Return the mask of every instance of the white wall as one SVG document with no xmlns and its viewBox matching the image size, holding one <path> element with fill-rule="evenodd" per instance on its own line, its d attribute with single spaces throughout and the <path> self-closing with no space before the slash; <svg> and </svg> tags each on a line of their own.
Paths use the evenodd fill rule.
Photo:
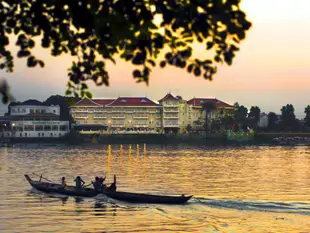
<svg viewBox="0 0 310 233">
<path fill-rule="evenodd" d="M 29 114 L 31 109 L 35 111 L 34 112 L 38 111 L 42 112 L 42 110 L 46 112 L 47 113 L 53 113 L 57 115 L 60 115 L 60 106 L 39 106 L 21 105 L 17 105 L 15 106 L 11 106 L 11 115 L 24 115 Z"/>
<path fill-rule="evenodd" d="M 265 115 L 261 115 L 257 125 L 259 126 L 257 127 L 263 128 L 267 128 L 268 126 L 268 122 L 269 124 L 268 119 L 268 115 L 263 114 Z"/>
</svg>

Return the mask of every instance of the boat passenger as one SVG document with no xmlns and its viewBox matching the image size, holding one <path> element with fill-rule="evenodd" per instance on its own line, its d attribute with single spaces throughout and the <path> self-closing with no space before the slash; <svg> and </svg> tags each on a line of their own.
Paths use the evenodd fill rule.
<svg viewBox="0 0 310 233">
<path fill-rule="evenodd" d="M 65 188 L 67 185 L 65 179 L 65 177 L 62 177 L 61 182 L 62 187 Z"/>
<path fill-rule="evenodd" d="M 99 181 L 103 184 L 106 178 L 107 177 L 102 178 L 104 177 L 100 177 L 99 180 Z"/>
<path fill-rule="evenodd" d="M 77 176 L 75 180 L 74 180 L 76 183 L 76 187 L 77 189 L 81 189 L 82 187 L 85 183 L 81 178 L 80 176 Z"/>
<path fill-rule="evenodd" d="M 103 187 L 103 184 L 101 182 L 99 177 L 95 177 L 95 181 L 92 181 L 92 183 L 94 187 L 94 189 L 98 192 L 102 191 Z"/>
<path fill-rule="evenodd" d="M 111 192 L 115 192 L 117 188 L 116 183 L 116 175 L 114 175 L 114 181 L 107 189 L 107 191 Z"/>
</svg>

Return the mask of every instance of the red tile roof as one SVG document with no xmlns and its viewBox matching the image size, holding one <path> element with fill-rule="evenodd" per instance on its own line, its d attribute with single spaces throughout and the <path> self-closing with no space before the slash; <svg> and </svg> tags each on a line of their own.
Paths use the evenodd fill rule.
<svg viewBox="0 0 310 233">
<path fill-rule="evenodd" d="M 170 93 L 167 94 L 167 95 L 158 101 L 158 102 L 162 103 L 161 102 L 167 99 L 170 99 L 179 100 L 179 98 L 175 97 Z"/>
<path fill-rule="evenodd" d="M 89 99 L 85 98 L 81 99 L 80 101 L 73 105 L 74 106 L 99 106 L 101 105 Z"/>
<path fill-rule="evenodd" d="M 109 104 L 105 105 L 108 107 L 125 106 L 144 106 L 148 107 L 153 106 L 155 107 L 160 106 L 160 105 L 151 100 L 146 97 L 120 97 L 118 98 Z"/>
<path fill-rule="evenodd" d="M 93 99 L 92 101 L 96 103 L 104 106 L 105 105 L 109 104 L 115 100 L 116 99 Z"/>
<path fill-rule="evenodd" d="M 217 107 L 218 108 L 233 108 L 233 106 L 219 100 L 215 98 L 193 98 L 190 100 L 186 102 L 190 105 L 197 106 L 201 106 L 202 103 L 207 102 L 213 102 Z"/>
</svg>

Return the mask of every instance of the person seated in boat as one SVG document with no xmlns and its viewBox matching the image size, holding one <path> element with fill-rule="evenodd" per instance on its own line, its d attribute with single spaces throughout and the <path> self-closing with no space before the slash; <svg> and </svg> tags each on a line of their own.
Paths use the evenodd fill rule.
<svg viewBox="0 0 310 233">
<path fill-rule="evenodd" d="M 107 177 L 102 178 L 104 177 L 100 177 L 99 179 L 99 183 L 100 182 L 103 184 L 106 178 Z"/>
<path fill-rule="evenodd" d="M 65 177 L 62 177 L 61 182 L 62 187 L 65 188 L 67 185 L 65 179 Z"/>
<path fill-rule="evenodd" d="M 95 181 L 92 181 L 92 183 L 94 187 L 94 189 L 98 192 L 102 191 L 103 187 L 103 184 L 101 182 L 99 177 L 95 177 Z"/>
<path fill-rule="evenodd" d="M 108 192 L 115 192 L 117 188 L 116 185 L 116 175 L 114 175 L 114 181 L 107 189 Z"/>
<path fill-rule="evenodd" d="M 78 189 L 81 189 L 82 187 L 85 183 L 81 178 L 80 176 L 77 176 L 75 180 L 74 181 L 76 182 L 76 186 L 74 186 Z"/>
<path fill-rule="evenodd" d="M 101 184 L 104 190 L 106 187 L 106 185 L 104 184 L 106 177 L 102 178 L 104 177 L 99 177 L 99 181 Z"/>
</svg>

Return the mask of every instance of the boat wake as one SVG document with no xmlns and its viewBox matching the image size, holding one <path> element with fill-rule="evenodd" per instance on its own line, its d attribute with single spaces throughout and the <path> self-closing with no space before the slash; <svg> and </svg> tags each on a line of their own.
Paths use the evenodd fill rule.
<svg viewBox="0 0 310 233">
<path fill-rule="evenodd" d="M 256 211 L 269 212 L 290 213 L 306 215 L 310 215 L 310 203 L 302 202 L 275 202 L 253 201 L 240 200 L 218 199 L 198 198 L 194 198 L 190 203 L 194 203 L 194 202 L 214 208 L 223 208 L 241 210 Z"/>
</svg>

